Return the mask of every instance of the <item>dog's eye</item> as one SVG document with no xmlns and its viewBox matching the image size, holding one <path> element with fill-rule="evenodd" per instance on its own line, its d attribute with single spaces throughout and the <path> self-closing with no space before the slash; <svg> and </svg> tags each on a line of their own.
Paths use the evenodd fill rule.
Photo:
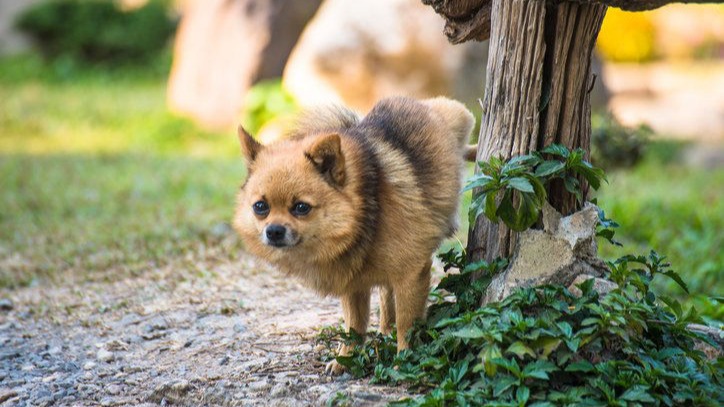
<svg viewBox="0 0 724 407">
<path fill-rule="evenodd" d="M 267 215 L 269 212 L 270 208 L 267 202 L 263 201 L 257 201 L 257 202 L 253 204 L 253 209 L 254 213 L 258 215 L 263 216 Z"/>
<path fill-rule="evenodd" d="M 296 202 L 292 207 L 291 211 L 292 215 L 297 216 L 302 216 L 307 214 L 311 211 L 312 207 L 308 203 L 300 202 Z"/>
</svg>

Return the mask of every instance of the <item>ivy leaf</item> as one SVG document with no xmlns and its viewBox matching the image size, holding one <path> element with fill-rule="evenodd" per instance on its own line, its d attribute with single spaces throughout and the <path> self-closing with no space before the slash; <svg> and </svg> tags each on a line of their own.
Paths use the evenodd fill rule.
<svg viewBox="0 0 724 407">
<path fill-rule="evenodd" d="M 522 373 L 523 377 L 528 378 L 535 378 L 543 380 L 548 380 L 549 378 L 548 373 L 556 371 L 558 369 L 552 362 L 539 360 L 534 362 L 527 365 L 524 369 Z"/>
<path fill-rule="evenodd" d="M 561 157 L 566 158 L 570 155 L 570 151 L 565 147 L 563 145 L 557 144 L 552 144 L 542 149 L 544 150 L 541 150 L 542 153 L 556 155 Z"/>
<path fill-rule="evenodd" d="M 504 376 L 496 381 L 494 388 L 493 395 L 494 397 L 498 397 L 504 392 L 512 386 L 518 383 L 518 379 L 511 376 Z"/>
<path fill-rule="evenodd" d="M 477 174 L 472 177 L 468 182 L 461 192 L 465 192 L 477 188 L 482 188 L 487 186 L 491 184 L 494 180 L 491 176 L 483 174 Z"/>
<path fill-rule="evenodd" d="M 537 353 L 541 358 L 547 359 L 549 355 L 559 347 L 563 340 L 557 338 L 551 337 L 544 337 L 538 339 L 532 343 L 532 347 Z"/>
<path fill-rule="evenodd" d="M 672 270 L 668 270 L 660 273 L 664 275 L 675 281 L 688 295 L 689 292 L 688 287 L 681 277 L 678 273 Z"/>
<path fill-rule="evenodd" d="M 649 387 L 641 385 L 635 385 L 622 394 L 620 398 L 624 400 L 630 401 L 634 401 L 650 403 L 654 403 L 657 401 L 652 396 L 648 394 Z"/>
<path fill-rule="evenodd" d="M 502 357 L 502 353 L 500 349 L 497 345 L 488 345 L 481 351 L 480 356 L 485 372 L 487 376 L 492 377 L 496 374 L 497 370 L 496 364 L 492 362 L 494 359 Z"/>
<path fill-rule="evenodd" d="M 486 332 L 476 326 L 467 326 L 451 334 L 453 336 L 465 339 L 472 339 L 483 338 Z"/>
<path fill-rule="evenodd" d="M 583 360 L 576 362 L 572 363 L 566 367 L 565 371 L 568 372 L 589 372 L 594 370 L 594 366 L 589 362 L 585 360 Z"/>
<path fill-rule="evenodd" d="M 530 396 L 530 389 L 526 386 L 521 386 L 517 389 L 516 394 L 516 400 L 521 406 L 525 406 L 525 405 L 528 400 Z"/>
<path fill-rule="evenodd" d="M 534 193 L 533 187 L 529 181 L 525 178 L 521 177 L 514 177 L 507 181 L 509 186 L 513 188 L 522 192 L 530 193 Z"/>
<path fill-rule="evenodd" d="M 496 212 L 497 208 L 496 201 L 496 194 L 491 193 L 485 196 L 485 205 L 484 212 L 486 216 L 489 220 L 494 221 L 497 219 Z"/>
<path fill-rule="evenodd" d="M 556 174 L 565 168 L 565 163 L 560 161 L 554 160 L 549 160 L 544 162 L 537 167 L 535 172 L 535 176 L 540 178 L 547 177 L 551 175 Z"/>
<path fill-rule="evenodd" d="M 522 341 L 516 341 L 510 345 L 506 351 L 506 353 L 512 353 L 522 359 L 526 354 L 534 358 L 537 356 L 534 351 Z"/>
</svg>

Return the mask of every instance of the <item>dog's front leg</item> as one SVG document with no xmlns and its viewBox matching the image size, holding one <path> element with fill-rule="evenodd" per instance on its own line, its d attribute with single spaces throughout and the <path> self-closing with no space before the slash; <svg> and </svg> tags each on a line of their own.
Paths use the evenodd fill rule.
<svg viewBox="0 0 724 407">
<path fill-rule="evenodd" d="M 370 289 L 364 290 L 346 294 L 341 297 L 343 312 L 346 328 L 349 331 L 353 330 L 358 334 L 364 337 L 366 333 L 369 318 L 370 298 Z M 334 360 L 327 364 L 326 369 L 326 373 L 334 375 L 339 375 L 344 371 L 344 367 Z M 348 356 L 354 345 L 354 344 L 347 345 L 342 343 L 338 350 L 338 356 Z"/>
<path fill-rule="evenodd" d="M 379 296 L 380 294 L 380 332 L 385 335 L 390 334 L 392 331 L 393 324 L 395 323 L 395 303 L 394 292 L 391 286 L 385 285 L 380 287 Z"/>
</svg>

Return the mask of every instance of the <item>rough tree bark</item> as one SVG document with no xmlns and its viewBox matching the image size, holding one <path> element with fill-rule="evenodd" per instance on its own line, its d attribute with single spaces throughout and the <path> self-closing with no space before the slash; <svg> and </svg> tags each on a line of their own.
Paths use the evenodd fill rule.
<svg viewBox="0 0 724 407">
<path fill-rule="evenodd" d="M 590 59 L 594 43 L 607 8 L 600 4 L 587 5 L 575 3 L 554 4 L 541 0 L 493 0 L 491 4 L 492 15 L 489 60 L 477 159 L 486 160 L 493 156 L 509 157 L 534 151 L 554 142 L 573 148 L 581 147 L 588 151 L 590 143 L 590 104 L 588 95 L 593 79 L 590 73 Z M 515 245 L 516 236 L 505 226 L 480 217 L 469 233 L 468 255 L 473 259 L 493 260 L 497 257 L 508 257 Z M 575 198 L 559 185 L 553 185 L 549 191 L 552 206 L 565 216 L 579 209 Z"/>
<path fill-rule="evenodd" d="M 491 17 L 492 0 L 421 0 L 423 4 L 430 6 L 447 21 L 443 31 L 450 41 L 455 44 L 471 40 L 483 41 L 489 38 Z M 672 3 L 721 3 L 722 0 L 601 0 L 549 0 L 549 3 L 555 4 L 568 1 L 583 4 L 601 4 L 622 9 L 626 11 L 636 11 L 651 10 Z"/>
<path fill-rule="evenodd" d="M 591 74 L 591 58 L 593 47 L 608 6 L 634 11 L 652 9 L 678 1 L 662 0 L 421 0 L 446 19 L 444 33 L 452 43 L 491 38 L 486 85 L 477 156 L 477 160 L 486 160 L 493 156 L 509 157 L 539 149 L 555 142 L 571 148 L 580 148 L 590 152 L 590 108 L 589 93 L 595 79 Z M 507 227 L 480 217 L 469 233 L 468 256 L 473 260 L 485 259 L 490 261 L 498 257 L 509 257 L 514 246 L 516 237 Z M 568 193 L 561 184 L 553 184 L 548 191 L 552 206 L 565 216 L 579 209 L 574 196 Z M 684 3 L 718 3 L 722 0 L 679 0 Z"/>
</svg>

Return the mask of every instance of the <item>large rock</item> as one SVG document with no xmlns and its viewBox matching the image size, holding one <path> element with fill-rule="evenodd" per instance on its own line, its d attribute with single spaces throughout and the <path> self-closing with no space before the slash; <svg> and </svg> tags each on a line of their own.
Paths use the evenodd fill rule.
<svg viewBox="0 0 724 407">
<path fill-rule="evenodd" d="M 254 82 L 262 79 L 281 76 L 282 70 L 291 51 L 307 21 L 311 18 L 321 0 L 298 0 L 294 1 L 276 0 L 196 0 L 188 2 L 177 34 L 174 51 L 174 60 L 168 87 L 168 102 L 171 110 L 194 119 L 204 127 L 224 129 L 236 124 L 247 91 Z"/>
<path fill-rule="evenodd" d="M 15 21 L 22 13 L 39 2 L 41 0 L 26 0 L 22 1 L 14 0 L 0 0 L 0 55 L 4 55 L 13 54 L 25 51 L 30 48 L 30 39 L 15 28 Z"/>
<path fill-rule="evenodd" d="M 607 266 L 597 257 L 596 228 L 598 220 L 598 209 L 588 202 L 583 209 L 564 218 L 547 203 L 543 210 L 544 230 L 529 230 L 519 233 L 518 240 L 510 265 L 505 271 L 494 277 L 483 299 L 483 304 L 502 300 L 516 288 L 553 284 L 571 285 L 579 275 L 585 275 L 593 278 L 602 276 Z"/>
<path fill-rule="evenodd" d="M 483 94 L 487 48 L 485 44 L 477 43 L 455 46 L 449 44 L 443 33 L 444 21 L 418 0 L 326 0 L 312 21 L 308 24 L 290 58 L 284 73 L 284 85 L 303 106 L 334 102 L 345 104 L 365 112 L 380 98 L 393 95 L 406 95 L 419 98 L 440 95 L 453 96 L 469 103 Z"/>
</svg>

